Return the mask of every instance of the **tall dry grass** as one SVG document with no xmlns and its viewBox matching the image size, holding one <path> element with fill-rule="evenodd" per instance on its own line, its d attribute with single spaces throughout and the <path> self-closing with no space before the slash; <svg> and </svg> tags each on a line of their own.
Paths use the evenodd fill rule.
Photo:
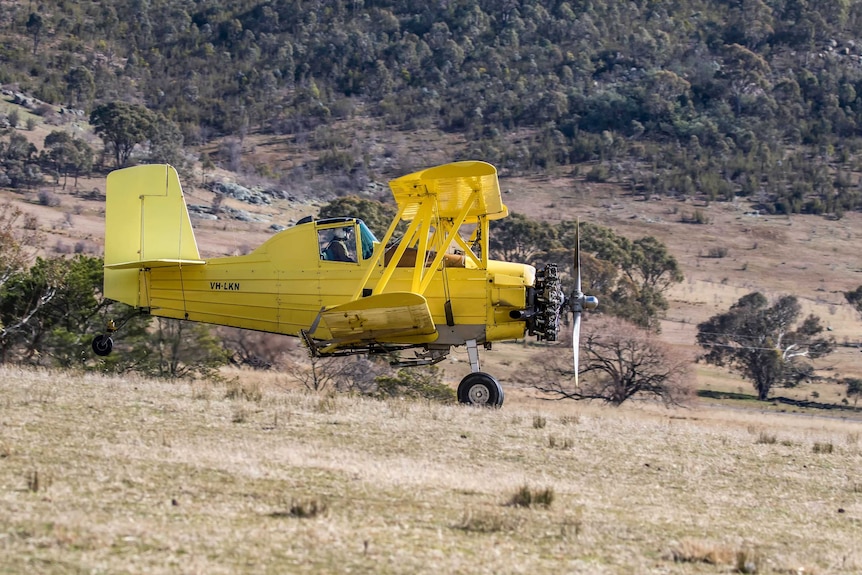
<svg viewBox="0 0 862 575">
<path fill-rule="evenodd" d="M 396 400 L 380 401 L 344 396 L 317 396 L 254 380 L 226 385 L 177 383 L 0 367 L 0 573 L 132 572 L 137 573 L 721 573 L 859 573 L 862 569 L 862 436 L 858 422 L 703 408 L 674 411 L 627 407 L 616 409 L 557 402 L 536 402 L 514 394 L 505 408 L 497 411 Z"/>
</svg>

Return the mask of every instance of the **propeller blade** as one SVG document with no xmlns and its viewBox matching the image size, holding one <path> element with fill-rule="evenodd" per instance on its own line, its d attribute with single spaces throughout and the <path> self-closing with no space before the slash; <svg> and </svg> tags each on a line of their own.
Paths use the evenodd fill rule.
<svg viewBox="0 0 862 575">
<path fill-rule="evenodd" d="M 582 294 L 582 286 L 581 279 L 580 258 L 579 233 L 579 219 L 576 224 L 576 228 L 574 260 L 574 271 L 573 275 L 575 276 L 575 297 L 579 299 Z"/>
<path fill-rule="evenodd" d="M 576 223 L 575 245 L 573 269 L 573 274 L 575 282 L 574 292 L 572 296 L 573 327 L 572 338 L 573 359 L 575 382 L 577 388 L 579 385 L 579 350 L 580 328 L 583 295 L 580 264 L 579 219 Z"/>
<path fill-rule="evenodd" d="M 574 364 L 575 385 L 579 388 L 579 344 L 580 334 L 581 312 L 575 312 L 573 326 L 572 341 Z"/>
</svg>

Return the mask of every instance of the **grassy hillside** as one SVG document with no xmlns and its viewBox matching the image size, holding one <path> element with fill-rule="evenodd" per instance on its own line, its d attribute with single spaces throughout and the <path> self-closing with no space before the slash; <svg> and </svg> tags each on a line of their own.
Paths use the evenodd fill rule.
<svg viewBox="0 0 862 575">
<path fill-rule="evenodd" d="M 656 412 L 648 408 L 600 409 L 512 397 L 505 410 L 495 411 L 394 400 L 381 402 L 347 397 L 322 397 L 290 390 L 284 375 L 244 382 L 244 388 L 26 371 L 0 367 L 0 397 L 4 398 L 0 434 L 0 478 L 2 505 L 0 571 L 54 573 L 86 572 L 525 573 L 727 573 L 743 566 L 750 573 L 857 573 L 862 567 L 858 542 L 862 534 L 862 479 L 858 472 L 862 449 L 858 425 L 827 418 L 803 418 L 713 409 Z"/>
</svg>

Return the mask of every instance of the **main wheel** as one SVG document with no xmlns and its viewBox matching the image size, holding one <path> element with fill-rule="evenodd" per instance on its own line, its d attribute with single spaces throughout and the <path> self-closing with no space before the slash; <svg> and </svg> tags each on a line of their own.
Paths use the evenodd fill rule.
<svg viewBox="0 0 862 575">
<path fill-rule="evenodd" d="M 100 334 L 93 339 L 92 348 L 95 354 L 99 356 L 107 356 L 112 352 L 113 343 L 112 338 L 104 334 Z"/>
<path fill-rule="evenodd" d="M 460 403 L 489 407 L 498 407 L 502 406 L 504 400 L 504 396 L 502 388 L 499 383 L 494 377 L 482 372 L 475 372 L 469 374 L 463 378 L 458 387 L 457 395 Z"/>
</svg>

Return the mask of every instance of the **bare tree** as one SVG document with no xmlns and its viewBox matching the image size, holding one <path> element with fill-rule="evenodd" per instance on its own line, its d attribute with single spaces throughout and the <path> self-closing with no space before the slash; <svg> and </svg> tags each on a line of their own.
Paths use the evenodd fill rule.
<svg viewBox="0 0 862 575">
<path fill-rule="evenodd" d="M 238 328 L 222 326 L 217 329 L 217 333 L 229 355 L 229 362 L 235 365 L 260 369 L 283 368 L 288 361 L 287 357 L 298 349 L 297 339 L 283 335 L 261 332 Z"/>
<path fill-rule="evenodd" d="M 361 394 L 367 394 L 378 390 L 378 378 L 391 374 L 393 370 L 388 363 L 379 357 L 375 359 L 367 356 L 352 356 L 347 362 L 342 378 L 337 382 L 336 389 L 343 392 L 357 392 Z"/>
<path fill-rule="evenodd" d="M 304 361 L 296 360 L 289 365 L 287 371 L 310 391 L 320 392 L 329 389 L 337 389 L 338 384 L 343 378 L 347 368 L 347 363 L 341 357 L 329 357 L 316 355 L 309 350 Z"/>
<path fill-rule="evenodd" d="M 305 348 L 305 353 L 292 353 L 288 359 L 288 364 L 285 371 L 310 391 L 319 392 L 324 391 L 369 394 L 377 394 L 380 390 L 381 377 L 390 381 L 395 372 L 389 363 L 389 356 L 370 356 L 358 355 L 346 357 L 316 356 Z"/>
<path fill-rule="evenodd" d="M 42 245 L 42 237 L 38 230 L 37 222 L 33 216 L 24 214 L 20 209 L 9 202 L 5 200 L 0 206 L 0 305 L 0 364 L 6 360 L 11 339 L 21 332 L 28 329 L 32 319 L 55 295 L 60 275 L 58 266 L 47 265 L 48 270 L 54 272 L 44 274 L 43 281 L 32 282 L 27 269 L 32 262 L 37 249 Z M 11 294 L 7 284 L 18 284 Z"/>
<path fill-rule="evenodd" d="M 654 334 L 621 319 L 599 316 L 584 324 L 586 335 L 581 339 L 580 360 L 580 386 L 575 386 L 571 354 L 562 352 L 557 346 L 539 354 L 534 360 L 540 367 L 534 370 L 527 384 L 554 399 L 598 400 L 617 406 L 629 399 L 660 399 L 666 406 L 683 405 L 693 394 L 692 358 L 656 338 Z"/>
<path fill-rule="evenodd" d="M 7 200 L 0 204 L 0 287 L 15 274 L 25 269 L 33 260 L 36 252 L 42 245 L 42 238 L 38 230 L 38 224 L 34 216 L 24 214 L 22 210 Z"/>
</svg>

